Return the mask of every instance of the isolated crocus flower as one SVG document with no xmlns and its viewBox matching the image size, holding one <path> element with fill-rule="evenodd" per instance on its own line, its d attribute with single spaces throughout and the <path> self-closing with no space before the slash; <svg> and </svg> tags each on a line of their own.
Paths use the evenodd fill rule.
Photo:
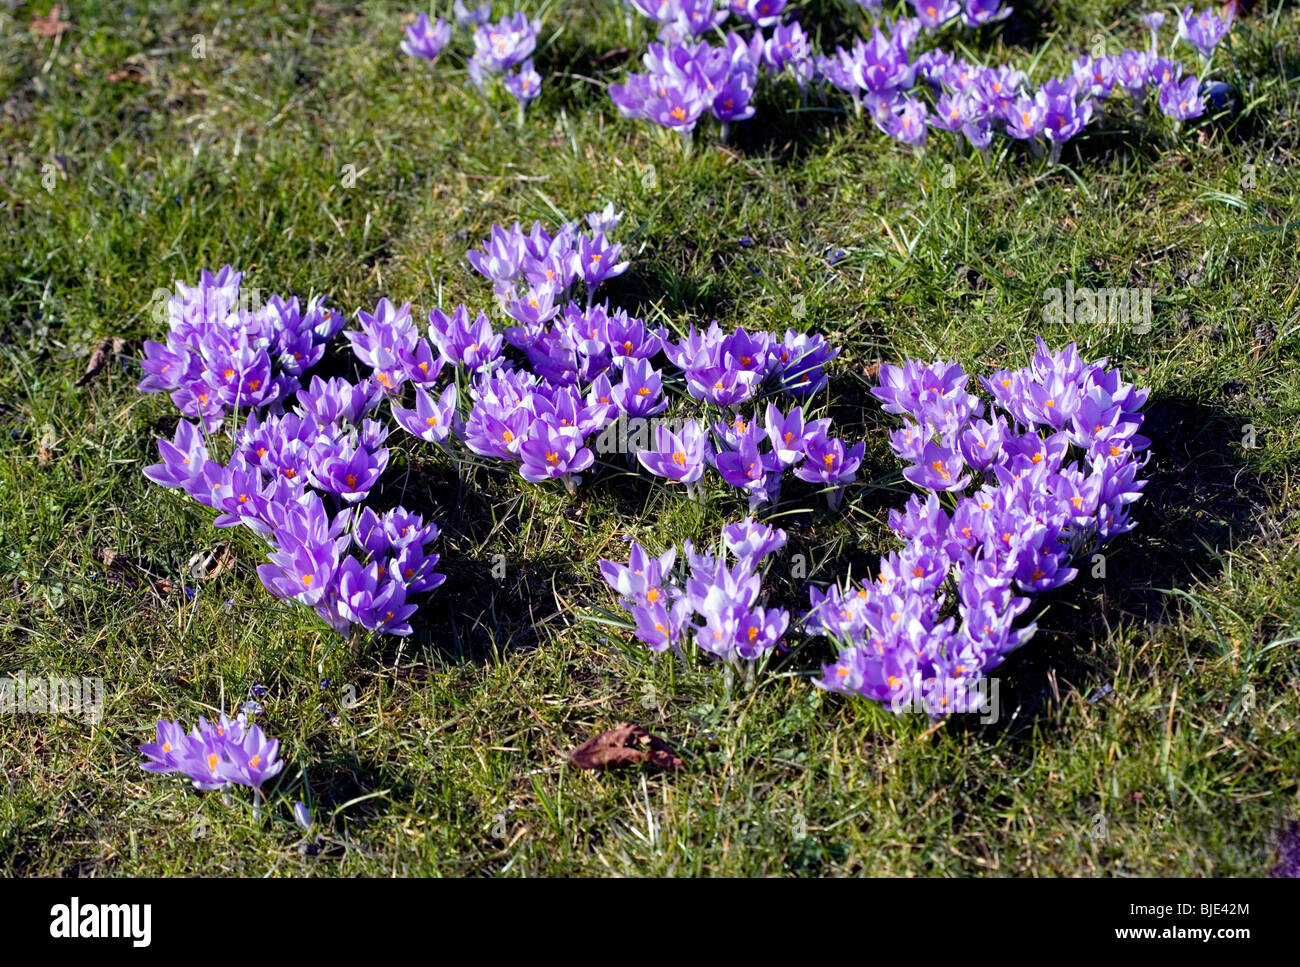
<svg viewBox="0 0 1300 967">
<path fill-rule="evenodd" d="M 1195 118 L 1204 113 L 1204 103 L 1199 93 L 1198 80 L 1195 76 L 1190 76 L 1179 82 L 1168 83 L 1161 87 L 1158 99 L 1159 107 L 1164 114 L 1178 121 L 1183 121 Z"/>
<path fill-rule="evenodd" d="M 644 468 L 656 476 L 675 482 L 687 484 L 688 488 L 701 478 L 706 461 L 711 453 L 706 433 L 695 420 L 688 420 L 676 434 L 663 424 L 656 424 L 653 430 L 652 449 L 637 452 L 636 458 Z"/>
<path fill-rule="evenodd" d="M 1197 14 L 1189 4 L 1179 13 L 1178 38 L 1195 47 L 1204 59 L 1208 60 L 1219 43 L 1229 30 L 1232 18 L 1220 19 L 1210 7 Z"/>
<path fill-rule="evenodd" d="M 430 61 L 436 60 L 450 39 L 450 25 L 441 19 L 431 22 L 427 14 L 421 12 L 414 22 L 405 27 L 403 40 L 400 47 L 403 52 L 411 56 Z"/>
</svg>

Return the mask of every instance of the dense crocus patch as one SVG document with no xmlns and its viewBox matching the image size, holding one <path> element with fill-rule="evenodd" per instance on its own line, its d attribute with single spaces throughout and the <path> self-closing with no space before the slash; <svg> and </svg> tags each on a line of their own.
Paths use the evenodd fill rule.
<svg viewBox="0 0 1300 967">
<path fill-rule="evenodd" d="M 468 78 L 481 92 L 495 81 L 518 101 L 521 122 L 525 106 L 541 94 L 542 79 L 535 69 L 532 56 L 536 48 L 541 22 L 518 12 L 493 22 L 491 3 L 486 3 L 476 8 L 469 8 L 460 0 L 455 0 L 454 15 L 457 27 L 466 33 L 472 51 L 466 62 Z M 453 27 L 443 19 L 431 21 L 426 13 L 409 16 L 410 21 L 404 28 L 400 49 L 408 55 L 431 62 L 436 62 L 451 40 Z"/>
<path fill-rule="evenodd" d="M 712 46 L 704 37 L 727 18 L 727 9 L 706 16 L 683 0 L 632 0 L 632 6 L 661 24 L 658 39 L 641 58 L 645 71 L 630 73 L 623 84 L 610 85 L 610 96 L 622 115 L 647 120 L 690 136 L 700 121 L 711 117 L 721 121 L 724 139 L 731 123 L 750 119 L 755 112 L 752 102 L 764 72 L 773 82 L 788 77 L 805 96 L 809 87 L 840 90 L 887 135 L 911 147 L 922 148 L 932 128 L 957 133 L 983 153 L 997 136 L 1025 142 L 1033 153 L 1058 159 L 1063 145 L 1080 134 L 1101 112 L 1105 101 L 1119 89 L 1141 113 L 1149 96 L 1162 113 L 1179 123 L 1204 114 L 1203 85 L 1178 62 L 1158 53 L 1158 32 L 1165 15 L 1151 14 L 1142 19 L 1151 31 L 1151 48 L 1077 59 L 1069 73 L 1034 84 L 1017 66 L 976 64 L 937 45 L 921 52 L 919 39 L 959 24 L 974 31 L 1008 18 L 1013 8 L 996 0 L 911 0 L 914 16 L 878 20 L 866 38 L 820 53 L 784 3 L 733 0 L 729 10 L 747 24 L 722 36 L 722 46 Z M 1178 17 L 1178 38 L 1196 49 L 1208 70 L 1210 56 L 1231 25 L 1208 10 L 1196 15 L 1189 6 Z"/>
<path fill-rule="evenodd" d="M 1034 633 L 1035 624 L 1016 624 L 1035 593 L 1062 587 L 1077 575 L 1076 560 L 1134 526 L 1127 509 L 1140 495 L 1147 440 L 1138 434 L 1147 392 L 1127 383 L 1103 362 L 1084 363 L 1073 344 L 1053 353 L 1042 341 L 1027 368 L 996 372 L 980 381 L 993 399 L 987 403 L 968 391 L 969 376 L 957 365 L 943 362 L 882 367 L 876 395 L 885 411 L 903 418 L 890 440 L 893 451 L 907 464 L 903 477 L 922 492 L 890 515 L 890 525 L 905 546 L 882 557 L 878 579 L 858 585 L 814 590 L 803 630 L 835 640 L 841 650 L 837 661 L 823 669 L 822 687 L 940 716 L 979 707 L 982 679 Z"/>
<path fill-rule="evenodd" d="M 182 773 L 200 790 L 217 790 L 233 785 L 248 786 L 260 792 L 263 785 L 282 771 L 284 763 L 278 759 L 279 741 L 267 737 L 260 727 L 248 723 L 244 713 L 232 719 L 223 714 L 214 724 L 201 717 L 193 729 L 187 734 L 179 722 L 157 721 L 155 742 L 142 745 L 139 750 L 148 760 L 141 765 L 147 771 L 155 773 Z"/>
<path fill-rule="evenodd" d="M 697 553 L 689 540 L 682 546 L 688 569 L 676 568 L 677 550 L 673 548 L 655 558 L 634 542 L 627 565 L 601 560 L 599 571 L 635 621 L 635 636 L 658 654 L 671 648 L 681 654 L 685 642 L 693 641 L 703 651 L 727 661 L 753 661 L 771 652 L 780 643 L 789 623 L 789 613 L 783 609 L 766 607 L 762 602 L 762 559 L 785 544 L 787 535 L 781 530 L 748 519 L 723 528 L 720 547 Z"/>
<path fill-rule="evenodd" d="M 677 341 L 624 311 L 593 300 L 598 286 L 628 269 L 621 243 L 609 239 L 623 217 L 610 205 L 552 233 L 538 222 L 530 228 L 493 226 L 487 240 L 466 255 L 471 266 L 493 284 L 498 308 L 511 324 L 498 333 L 487 314 L 459 305 L 449 313 L 436 309 L 430 313 L 427 339 L 411 324 L 409 305 L 396 310 L 382 303 L 375 316 L 360 313 L 361 331 L 346 333 L 357 356 L 384 390 L 399 426 L 450 451 L 457 441 L 475 456 L 512 462 L 528 482 L 558 480 L 573 493 L 600 453 L 625 452 L 657 478 L 684 484 L 692 497 L 706 466 L 713 466 L 725 482 L 746 492 L 751 507 L 777 500 L 784 470 L 824 489 L 833 507 L 855 475 L 864 445 L 847 445 L 829 435 L 829 419 L 805 421 L 801 403 L 786 411 L 768 402 L 765 416 L 744 417 L 738 408 L 770 391 L 803 401 L 826 386 L 825 368 L 838 354 L 821 336 L 787 331 L 784 338 L 768 332 L 724 332 L 716 322 Z M 666 375 L 704 410 L 699 418 L 673 417 Z M 456 371 L 441 391 L 434 385 L 445 365 Z M 680 378 L 655 362 L 662 354 L 680 370 Z M 405 404 L 407 381 L 415 384 L 413 407 Z"/>
<path fill-rule="evenodd" d="M 374 314 L 361 313 L 362 332 L 347 334 L 358 357 L 373 368 L 373 376 L 359 382 L 313 377 L 305 389 L 298 378 L 318 362 L 343 319 L 313 301 L 305 318 L 296 302 L 273 297 L 268 306 L 254 310 L 239 307 L 240 274 L 227 267 L 215 276 L 205 272 L 197 288 L 181 286 L 170 304 L 171 330 L 166 344 L 146 343 L 145 377 L 139 389 L 149 392 L 170 389 L 183 413 L 198 417 L 200 422 L 179 421 L 172 439 L 158 441 L 161 462 L 142 471 L 152 482 L 182 491 L 216 512 L 216 527 L 245 526 L 266 541 L 269 561 L 258 568 L 259 578 L 273 595 L 311 608 L 339 634 L 349 635 L 354 625 L 375 633 L 410 634 L 409 618 L 417 608 L 406 597 L 436 588 L 444 578 L 433 571 L 439 557 L 426 549 L 438 536 L 438 527 L 399 507 L 380 514 L 362 505 L 388 465 L 388 427 L 371 418 L 382 397 L 409 381 L 419 386 L 438 376 L 439 360 L 414 350 L 406 335 L 411 321 L 384 299 Z M 431 436 L 450 399 L 418 400 L 414 415 L 399 413 L 404 426 L 420 419 Z"/>
</svg>

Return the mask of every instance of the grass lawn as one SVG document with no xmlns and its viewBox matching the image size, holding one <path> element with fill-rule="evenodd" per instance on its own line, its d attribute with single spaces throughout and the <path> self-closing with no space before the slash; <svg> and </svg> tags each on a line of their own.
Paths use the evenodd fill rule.
<svg viewBox="0 0 1300 967">
<path fill-rule="evenodd" d="M 459 52 L 431 68 L 398 52 L 400 3 L 65 3 L 69 28 L 54 38 L 28 30 L 50 3 L 5 3 L 0 20 L 0 672 L 104 678 L 104 720 L 10 714 L 0 721 L 0 871 L 20 875 L 825 875 L 1263 875 L 1300 801 L 1300 266 L 1300 7 L 1261 1 L 1215 55 L 1214 76 L 1240 89 L 1240 112 L 1183 128 L 1121 107 L 1067 147 L 1058 168 L 1003 140 L 987 161 L 939 131 L 918 154 L 882 135 L 837 97 L 801 108 L 793 87 L 761 88 L 757 116 L 724 146 L 702 136 L 688 153 L 675 135 L 618 116 L 603 87 L 624 77 L 652 32 L 615 2 L 525 3 L 545 23 L 536 60 L 545 91 L 517 129 L 512 102 L 489 103 L 468 84 Z M 745 512 L 743 496 L 714 477 L 697 504 L 612 460 L 587 477 L 576 496 L 526 483 L 507 467 L 461 467 L 397 431 L 382 495 L 435 518 L 447 584 L 422 601 L 414 636 L 349 648 L 308 613 L 273 600 L 254 573 L 263 553 L 251 532 L 213 529 L 209 511 L 141 477 L 177 416 L 166 395 L 139 395 L 141 342 L 163 336 L 155 292 L 233 262 L 262 293 L 325 295 L 350 314 L 384 296 L 416 307 L 491 306 L 490 288 L 463 258 L 499 222 L 557 224 L 612 202 L 626 212 L 620 236 L 633 265 L 601 294 L 655 324 L 818 330 L 842 350 L 832 369 L 830 407 L 844 438 L 867 440 L 861 476 L 836 514 L 805 494 L 777 510 L 791 537 L 766 586 L 780 604 L 807 607 L 807 585 L 868 573 L 891 543 L 886 514 L 910 493 L 885 438 L 893 423 L 868 396 L 875 362 L 952 357 L 977 373 L 1026 364 L 1036 335 L 1111 361 L 1151 392 L 1144 431 L 1154 442 L 1137 529 L 1106 547 L 1105 572 L 1043 597 L 1038 635 L 999 670 L 999 720 L 908 718 L 814 689 L 809 680 L 834 653 L 823 639 L 793 650 L 747 682 L 704 660 L 655 659 L 625 631 L 588 620 L 616 603 L 595 569 L 600 557 L 626 560 L 628 538 L 658 551 L 687 538 L 706 543 Z M 223 798 L 139 769 L 155 722 L 236 709 L 262 684 L 260 720 L 289 761 L 259 814 L 244 789 Z M 1023 5 L 1003 27 L 959 35 L 973 58 L 1029 65 L 1040 81 L 1095 44 L 1145 47 L 1145 30 L 1130 5 L 1090 1 Z M 567 750 L 620 721 L 643 723 L 683 755 L 683 771 L 583 772 L 563 763 Z M 1151 327 L 1043 320 L 1048 289 L 1150 287 Z M 804 26 L 830 47 L 855 35 L 847 6 L 802 3 Z M 308 852 L 288 807 L 307 799 L 322 842 Z M 94 348 L 113 337 L 125 342 L 101 373 L 77 385 Z M 228 565 L 206 579 L 189 573 L 194 556 L 213 551 Z"/>
</svg>

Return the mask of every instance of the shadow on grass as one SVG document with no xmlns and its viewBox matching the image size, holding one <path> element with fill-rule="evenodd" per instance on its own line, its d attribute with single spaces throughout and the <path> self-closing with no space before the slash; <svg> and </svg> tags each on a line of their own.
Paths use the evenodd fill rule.
<svg viewBox="0 0 1300 967">
<path fill-rule="evenodd" d="M 1247 418 L 1187 397 L 1173 396 L 1149 400 L 1142 432 L 1153 441 L 1143 497 L 1131 508 L 1138 527 L 1104 547 L 1105 578 L 1093 578 L 1090 560 L 1081 561 L 1079 576 L 1066 592 L 1035 601 L 1030 610 L 1047 607 L 1035 638 L 993 674 L 1000 679 L 1001 718 L 990 726 L 956 725 L 993 734 L 1008 731 L 1027 740 L 1033 735 L 1033 723 L 1073 687 L 1087 699 L 1109 682 L 1111 658 L 1097 654 L 1093 645 L 1118 624 L 1148 628 L 1171 621 L 1169 588 L 1185 588 L 1196 581 L 1213 579 L 1222 566 L 1221 554 L 1258 531 L 1267 503 L 1260 480 L 1246 472 L 1237 450 Z"/>
</svg>

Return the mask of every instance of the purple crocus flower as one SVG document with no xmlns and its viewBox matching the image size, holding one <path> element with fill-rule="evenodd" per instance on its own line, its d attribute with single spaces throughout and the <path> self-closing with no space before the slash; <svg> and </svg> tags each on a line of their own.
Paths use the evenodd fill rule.
<svg viewBox="0 0 1300 967">
<path fill-rule="evenodd" d="M 431 22 L 427 14 L 420 13 L 413 24 L 406 25 L 404 32 L 405 37 L 400 46 L 401 50 L 410 56 L 431 61 L 436 60 L 450 39 L 450 25 L 441 19 Z"/>
<path fill-rule="evenodd" d="M 1204 59 L 1208 61 L 1214 50 L 1230 28 L 1232 18 L 1220 19 L 1210 7 L 1198 14 L 1194 13 L 1192 6 L 1188 5 L 1179 13 L 1178 38 L 1195 47 Z"/>
<path fill-rule="evenodd" d="M 179 420 L 172 441 L 160 439 L 156 444 L 163 462 L 145 468 L 142 473 L 150 480 L 163 486 L 190 492 L 202 478 L 209 460 L 205 442 L 198 426 L 185 420 Z"/>
<path fill-rule="evenodd" d="M 408 620 L 417 610 L 416 606 L 406 603 L 407 584 L 401 577 L 381 568 L 377 561 L 364 566 L 354 557 L 348 555 L 340 565 L 338 577 L 338 610 L 343 617 L 369 630 L 401 636 L 411 635 L 412 629 Z"/>
<path fill-rule="evenodd" d="M 1161 87 L 1158 99 L 1159 107 L 1164 114 L 1178 121 L 1183 121 L 1195 118 L 1204 113 L 1204 103 L 1199 93 L 1198 80 L 1195 76 L 1189 76 L 1180 82 L 1168 83 Z"/>
<path fill-rule="evenodd" d="M 641 465 L 653 475 L 672 481 L 686 484 L 689 492 L 702 475 L 706 460 L 712 455 L 706 433 L 695 420 L 688 420 L 676 434 L 663 424 L 656 424 L 653 431 L 653 449 L 640 451 L 636 455 Z"/>
<path fill-rule="evenodd" d="M 676 557 L 676 550 L 672 548 L 657 557 L 647 553 L 639 543 L 633 542 L 630 548 L 630 559 L 626 566 L 605 560 L 599 561 L 599 570 L 608 584 L 625 599 L 653 603 L 659 599 L 659 595 L 650 595 L 651 590 L 662 588 L 669 580 Z"/>
<path fill-rule="evenodd" d="M 453 364 L 472 370 L 479 370 L 490 366 L 499 358 L 503 343 L 503 335 L 494 333 L 487 316 L 480 312 L 471 324 L 466 306 L 460 303 L 449 317 L 439 309 L 432 310 L 429 317 L 428 337 L 438 349 L 443 359 Z"/>
<path fill-rule="evenodd" d="M 485 25 L 491 21 L 491 2 L 486 2 L 475 8 L 470 8 L 461 0 L 454 0 L 453 7 L 453 14 L 458 25 L 465 28 L 472 28 Z"/>
<path fill-rule="evenodd" d="M 847 449 L 841 440 L 825 436 L 822 431 L 805 441 L 804 451 L 807 458 L 793 471 L 797 477 L 808 482 L 829 487 L 828 502 L 832 508 L 837 507 L 842 495 L 844 486 L 854 480 L 865 450 L 865 441 Z"/>
<path fill-rule="evenodd" d="M 413 409 L 405 409 L 394 404 L 392 408 L 393 414 L 399 425 L 417 437 L 431 442 L 440 443 L 446 440 L 453 429 L 457 416 L 457 390 L 454 384 L 446 387 L 436 402 L 422 387 L 417 387 L 416 404 Z"/>
<path fill-rule="evenodd" d="M 577 427 L 556 426 L 546 421 L 540 421 L 534 424 L 528 436 L 520 445 L 520 455 L 522 462 L 520 473 L 526 480 L 536 482 L 548 479 L 562 478 L 570 489 L 579 480 L 574 476 L 592 465 L 595 460 L 591 450 L 582 445 L 583 439 Z"/>
<path fill-rule="evenodd" d="M 740 560 L 748 561 L 752 568 L 763 558 L 784 546 L 787 540 L 786 532 L 770 525 L 758 524 L 751 518 L 747 518 L 741 522 L 723 527 L 722 538 L 726 548 Z"/>
<path fill-rule="evenodd" d="M 800 333 L 787 329 L 783 343 L 773 349 L 776 377 L 781 388 L 791 395 L 806 397 L 825 387 L 827 380 L 824 369 L 839 353 L 838 347 L 831 347 L 821 335 Z"/>
<path fill-rule="evenodd" d="M 999 0 L 965 0 L 965 5 L 962 16 L 964 24 L 972 29 L 1005 19 L 1011 15 L 1012 11 L 1010 7 L 1005 5 Z"/>
<path fill-rule="evenodd" d="M 496 225 L 492 226 L 489 238 L 483 244 L 484 251 L 468 250 L 466 259 L 474 269 L 495 283 L 505 284 L 514 282 L 518 277 L 526 251 L 524 238 L 517 222 L 509 232 Z"/>
<path fill-rule="evenodd" d="M 519 12 L 510 17 L 478 27 L 473 36 L 475 51 L 472 59 L 481 70 L 488 73 L 501 73 L 529 58 L 535 49 L 537 38 L 541 25 L 539 20 L 529 20 L 525 14 Z"/>
<path fill-rule="evenodd" d="M 1037 100 L 1022 96 L 1012 103 L 1005 114 L 1006 132 L 1009 136 L 1018 140 L 1033 141 L 1043 134 L 1045 122 L 1043 107 Z"/>
<path fill-rule="evenodd" d="M 664 411 L 669 404 L 662 394 L 662 375 L 645 359 L 636 359 L 624 366 L 621 382 L 612 388 L 614 402 L 626 416 L 635 418 L 652 416 Z"/>
<path fill-rule="evenodd" d="M 772 453 L 759 453 L 755 436 L 747 434 L 739 439 L 737 450 L 718 452 L 713 459 L 714 465 L 727 483 L 748 493 L 751 512 L 760 504 L 770 500 L 773 483 L 779 484 L 781 465 L 776 455 Z"/>
<path fill-rule="evenodd" d="M 909 0 L 916 12 L 916 18 L 923 27 L 930 30 L 934 30 L 956 17 L 962 12 L 961 5 L 955 0 Z"/>
<path fill-rule="evenodd" d="M 1043 134 L 1055 145 L 1069 140 L 1079 133 L 1092 117 L 1092 102 L 1089 98 L 1081 103 L 1076 101 L 1073 90 L 1046 86 L 1036 95 L 1035 101 L 1042 108 L 1043 124 Z"/>
<path fill-rule="evenodd" d="M 573 265 L 592 293 L 604 281 L 623 274 L 629 265 L 627 261 L 619 262 L 619 256 L 622 248 L 621 244 L 609 242 L 602 231 L 593 236 L 579 235 L 573 253 Z"/>
<path fill-rule="evenodd" d="M 308 481 L 321 491 L 338 495 L 348 502 L 355 502 L 364 499 L 383 473 L 388 461 L 388 449 L 373 451 L 359 441 L 355 444 L 324 438 L 309 450 Z"/>
<path fill-rule="evenodd" d="M 535 99 L 541 94 L 542 79 L 534 68 L 533 60 L 529 58 L 515 71 L 507 74 L 505 80 L 505 87 L 522 105 Z"/>
<path fill-rule="evenodd" d="M 730 0 L 729 6 L 731 11 L 740 16 L 745 18 L 760 27 L 767 27 L 780 22 L 782 12 L 786 9 L 786 0 Z"/>
<path fill-rule="evenodd" d="M 260 727 L 248 724 L 242 712 L 235 720 L 223 715 L 214 724 L 201 717 L 197 726 L 188 735 L 178 723 L 159 720 L 156 727 L 156 741 L 141 746 L 140 751 L 149 761 L 141 764 L 146 771 L 158 773 L 182 772 L 201 790 L 215 790 L 234 784 L 245 785 L 258 790 L 283 769 L 283 762 L 277 759 L 279 740 L 268 739 Z"/>
</svg>

